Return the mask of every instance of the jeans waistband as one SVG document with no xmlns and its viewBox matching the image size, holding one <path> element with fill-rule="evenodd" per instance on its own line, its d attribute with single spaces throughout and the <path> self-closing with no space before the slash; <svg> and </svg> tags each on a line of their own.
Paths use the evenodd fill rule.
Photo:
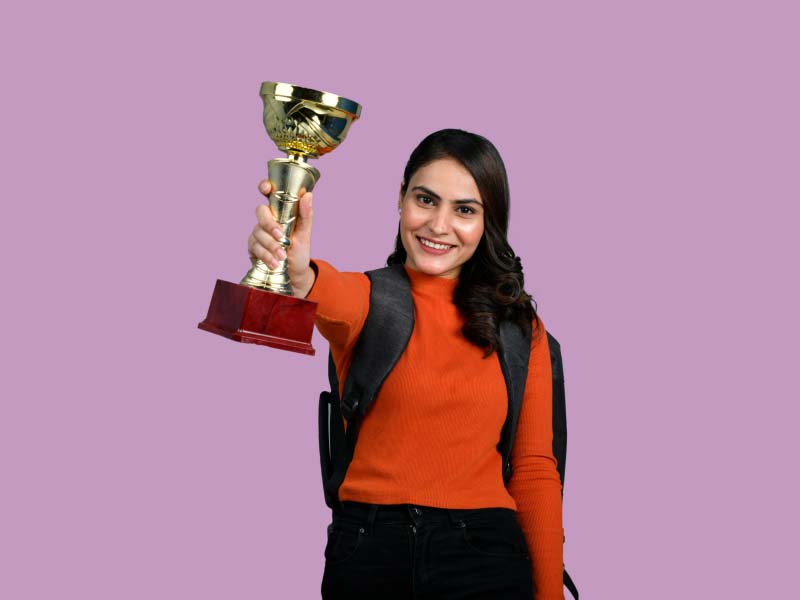
<svg viewBox="0 0 800 600">
<path fill-rule="evenodd" d="M 502 508 L 451 509 L 411 504 L 373 504 L 351 501 L 343 501 L 341 509 L 332 510 L 334 518 L 339 517 L 351 518 L 364 521 L 370 531 L 374 523 L 391 522 L 406 522 L 411 524 L 425 522 L 449 522 L 453 524 L 462 526 L 465 519 L 482 515 L 488 515 L 500 511 L 514 514 L 512 509 Z"/>
</svg>

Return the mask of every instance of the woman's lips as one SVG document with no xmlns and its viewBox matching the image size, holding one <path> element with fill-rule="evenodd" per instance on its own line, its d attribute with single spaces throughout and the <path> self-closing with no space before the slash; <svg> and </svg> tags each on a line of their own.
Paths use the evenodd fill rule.
<svg viewBox="0 0 800 600">
<path fill-rule="evenodd" d="M 419 244 L 422 249 L 428 253 L 435 255 L 441 255 L 445 254 L 451 250 L 453 246 L 448 244 L 448 248 L 443 249 L 434 248 L 426 245 L 421 241 L 424 239 L 429 242 L 436 243 L 442 245 L 442 243 L 431 240 L 427 238 L 421 238 L 418 236 L 416 236 Z"/>
</svg>

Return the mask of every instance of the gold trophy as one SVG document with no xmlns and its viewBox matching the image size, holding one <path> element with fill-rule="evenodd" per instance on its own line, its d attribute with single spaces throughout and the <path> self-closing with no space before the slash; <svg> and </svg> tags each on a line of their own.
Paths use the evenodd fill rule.
<svg viewBox="0 0 800 600">
<path fill-rule="evenodd" d="M 270 210 L 282 231 L 281 243 L 287 252 L 298 211 L 301 190 L 311 191 L 320 177 L 320 172 L 306 161 L 332 151 L 344 140 L 352 122 L 360 117 L 361 105 L 343 97 L 285 83 L 263 82 L 259 91 L 264 103 L 263 121 L 268 134 L 280 150 L 286 152 L 287 157 L 268 161 L 268 175 L 273 187 L 269 197 Z M 254 343 L 312 355 L 316 352 L 311 344 L 316 303 L 293 296 L 287 268 L 287 260 L 283 259 L 274 270 L 258 259 L 239 284 L 217 280 L 206 319 L 198 324 L 199 328 L 237 341 Z"/>
</svg>

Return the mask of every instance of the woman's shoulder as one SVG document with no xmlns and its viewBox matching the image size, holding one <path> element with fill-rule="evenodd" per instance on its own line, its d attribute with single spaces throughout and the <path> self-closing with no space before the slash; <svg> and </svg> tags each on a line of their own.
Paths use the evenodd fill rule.
<svg viewBox="0 0 800 600">
<path fill-rule="evenodd" d="M 320 259 L 311 259 L 310 264 L 315 274 L 315 280 L 306 299 L 318 302 L 338 304 L 345 302 L 349 303 L 355 301 L 362 303 L 368 300 L 370 292 L 370 281 L 366 274 L 359 272 L 340 271 L 328 262 Z"/>
</svg>

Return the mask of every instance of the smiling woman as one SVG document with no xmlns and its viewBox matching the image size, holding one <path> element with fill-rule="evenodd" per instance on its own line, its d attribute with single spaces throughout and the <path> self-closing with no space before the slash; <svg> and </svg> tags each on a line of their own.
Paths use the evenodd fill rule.
<svg viewBox="0 0 800 600">
<path fill-rule="evenodd" d="M 509 194 L 505 167 L 495 147 L 482 136 L 450 128 L 430 134 L 413 152 L 405 168 L 398 201 L 400 216 L 395 248 L 384 271 L 406 282 L 397 288 L 412 297 L 413 315 L 408 341 L 365 412 L 347 420 L 347 433 L 358 433 L 351 459 L 334 488 L 322 587 L 323 598 L 454 598 L 531 599 L 535 588 L 537 600 L 562 599 L 563 533 L 561 518 L 561 485 L 552 448 L 552 377 L 548 339 L 530 296 L 525 292 L 521 263 L 507 241 Z M 326 261 L 310 258 L 311 193 L 300 199 L 300 215 L 287 256 L 282 256 L 276 240 L 280 233 L 265 204 L 256 209 L 259 222 L 249 240 L 250 254 L 270 264 L 286 257 L 294 294 L 317 302 L 316 327 L 329 342 L 341 395 L 351 367 L 364 355 L 359 342 L 366 323 L 373 301 L 383 308 L 397 309 L 367 274 L 339 272 Z M 523 333 L 523 348 L 530 351 L 517 428 L 510 454 L 510 479 L 499 448 L 509 414 L 509 393 L 499 357 L 500 328 L 511 322 Z M 383 331 L 402 330 L 399 318 Z M 261 192 L 269 195 L 271 183 L 262 181 Z"/>
<path fill-rule="evenodd" d="M 485 348 L 487 357 L 497 348 L 499 322 L 506 320 L 514 322 L 527 334 L 540 323 L 530 296 L 525 292 L 521 262 L 507 240 L 510 206 L 508 179 L 503 161 L 493 144 L 481 136 L 459 130 L 447 129 L 433 133 L 423 140 L 412 153 L 405 168 L 400 194 L 401 219 L 393 253 L 387 259 L 388 264 L 399 264 L 431 275 L 458 278 L 453 301 L 464 317 L 463 335 L 475 345 Z M 455 246 L 438 255 L 424 241 Z M 411 210 L 416 205 L 424 208 Z"/>
</svg>

